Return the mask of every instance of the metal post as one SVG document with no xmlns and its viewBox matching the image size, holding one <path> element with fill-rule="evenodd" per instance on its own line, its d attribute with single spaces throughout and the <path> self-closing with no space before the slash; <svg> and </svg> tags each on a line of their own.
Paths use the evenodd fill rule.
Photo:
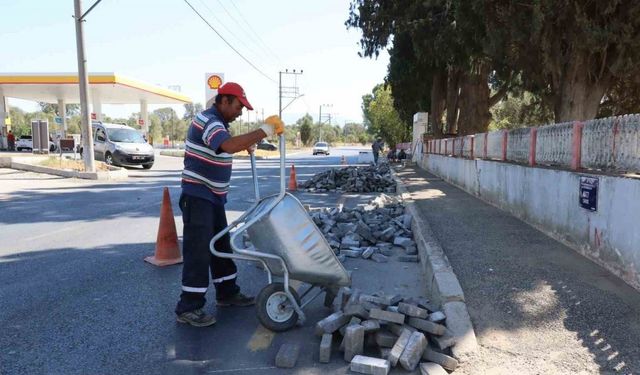
<svg viewBox="0 0 640 375">
<path fill-rule="evenodd" d="M 282 73 L 280 70 L 279 75 L 279 110 L 278 114 L 280 119 L 282 118 Z"/>
<path fill-rule="evenodd" d="M 81 0 L 74 0 L 74 6 L 76 33 L 77 55 L 81 111 L 81 129 L 83 144 L 83 158 L 86 172 L 95 172 L 95 168 L 93 142 L 93 138 L 89 111 L 88 110 L 88 75 L 86 69 L 86 62 L 84 45 L 82 21 Z"/>
</svg>

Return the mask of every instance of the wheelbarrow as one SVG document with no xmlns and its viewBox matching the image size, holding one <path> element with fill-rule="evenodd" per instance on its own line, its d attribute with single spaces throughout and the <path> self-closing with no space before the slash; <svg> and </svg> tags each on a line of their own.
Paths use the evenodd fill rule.
<svg viewBox="0 0 640 375">
<path fill-rule="evenodd" d="M 286 331 L 298 324 L 302 325 L 306 319 L 302 309 L 323 293 L 325 293 L 324 305 L 330 307 L 337 294 L 339 287 L 351 285 L 350 276 L 336 256 L 320 230 L 315 224 L 298 199 L 285 191 L 285 147 L 284 136 L 280 134 L 280 193 L 261 198 L 259 191 L 255 156 L 250 154 L 255 200 L 254 204 L 236 220 L 214 236 L 210 243 L 210 250 L 216 257 L 250 261 L 260 263 L 267 273 L 268 283 L 260 292 L 256 298 L 256 306 L 257 316 L 262 325 L 273 331 Z M 221 252 L 215 248 L 215 242 L 227 233 L 231 235 L 231 253 Z M 291 280 L 296 280 L 309 285 L 300 296 L 291 285 Z M 247 232 L 253 247 L 244 247 L 243 234 Z"/>
</svg>

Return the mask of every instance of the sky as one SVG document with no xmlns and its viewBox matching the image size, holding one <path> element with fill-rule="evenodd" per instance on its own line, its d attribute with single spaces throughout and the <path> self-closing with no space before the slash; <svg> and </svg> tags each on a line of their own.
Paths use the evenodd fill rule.
<svg viewBox="0 0 640 375">
<path fill-rule="evenodd" d="M 178 85 L 182 93 L 204 104 L 206 72 L 223 72 L 226 80 L 241 83 L 253 108 L 267 116 L 278 112 L 278 71 L 304 70 L 296 79 L 302 97 L 293 102 L 282 115 L 286 123 L 292 123 L 307 112 L 317 121 L 320 104 L 324 113 L 331 112 L 334 125 L 362 121 L 361 98 L 385 78 L 389 55 L 384 50 L 377 59 L 358 57 L 360 33 L 358 29 L 347 30 L 344 23 L 348 16 L 349 2 L 337 0 L 188 0 L 228 42 L 261 71 L 255 70 L 229 47 L 197 15 L 184 0 L 103 0 L 86 18 L 84 33 L 88 72 L 111 72 L 163 87 Z M 0 73 L 77 72 L 75 28 L 73 18 L 73 0 L 44 0 L 36 1 L 0 0 Z M 103 105 L 103 112 L 110 117 L 126 117 L 140 109 L 133 105 Z M 9 104 L 30 111 L 37 110 L 35 103 L 10 98 Z M 96 0 L 84 0 L 82 9 L 87 10 Z M 283 86 L 292 84 L 292 76 L 283 76 Z M 248 118 L 253 122 L 257 113 L 253 111 Z M 149 111 L 162 106 L 149 104 Z M 182 106 L 176 105 L 175 110 L 182 114 Z"/>
</svg>

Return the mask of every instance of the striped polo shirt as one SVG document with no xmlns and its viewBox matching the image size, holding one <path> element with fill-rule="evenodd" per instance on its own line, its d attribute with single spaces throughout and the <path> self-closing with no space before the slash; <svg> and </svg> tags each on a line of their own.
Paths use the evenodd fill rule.
<svg viewBox="0 0 640 375">
<path fill-rule="evenodd" d="M 225 205 L 232 169 L 232 154 L 225 153 L 219 149 L 221 144 L 232 136 L 228 132 L 229 125 L 218 112 L 215 107 L 211 108 L 197 114 L 192 121 L 187 133 L 184 158 L 184 167 L 181 184 L 183 193 L 211 201 L 215 204 Z"/>
</svg>

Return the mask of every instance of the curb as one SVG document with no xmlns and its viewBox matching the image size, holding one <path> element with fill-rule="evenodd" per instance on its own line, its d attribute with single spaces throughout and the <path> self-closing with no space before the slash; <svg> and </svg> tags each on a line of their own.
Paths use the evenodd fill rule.
<svg viewBox="0 0 640 375">
<path fill-rule="evenodd" d="M 120 180 L 128 178 L 128 173 L 126 169 L 123 168 L 111 167 L 115 169 L 109 171 L 87 172 L 66 170 L 34 165 L 22 162 L 22 158 L 4 157 L 6 158 L 0 158 L 0 167 L 5 167 L 18 170 L 55 175 L 68 178 L 77 178 L 95 180 Z M 30 160 L 34 160 L 34 158 L 29 158 Z"/>
<path fill-rule="evenodd" d="M 411 229 L 416 241 L 422 270 L 427 279 L 427 290 L 434 299 L 441 307 L 446 316 L 447 328 L 451 331 L 456 343 L 452 348 L 453 356 L 462 362 L 466 362 L 476 355 L 478 348 L 477 340 L 466 305 L 463 290 L 443 249 L 434 235 L 428 222 L 420 213 L 400 178 L 396 177 L 395 170 L 391 167 L 391 174 L 396 182 L 397 194 L 401 196 L 404 202 L 407 213 L 411 215 L 412 219 Z"/>
</svg>

